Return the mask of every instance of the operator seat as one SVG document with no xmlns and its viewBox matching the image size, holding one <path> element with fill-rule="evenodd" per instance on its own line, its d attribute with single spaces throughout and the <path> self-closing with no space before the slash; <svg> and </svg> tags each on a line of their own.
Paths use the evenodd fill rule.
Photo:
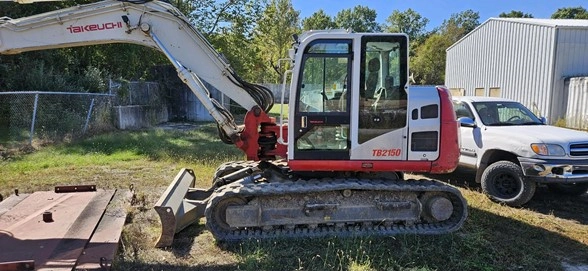
<svg viewBox="0 0 588 271">
<path fill-rule="evenodd" d="M 365 94 L 367 95 L 363 98 L 367 98 L 369 99 L 373 98 L 377 87 L 379 74 L 380 64 L 380 62 L 378 58 L 372 58 L 368 63 L 368 74 L 366 80 L 366 89 Z"/>
</svg>

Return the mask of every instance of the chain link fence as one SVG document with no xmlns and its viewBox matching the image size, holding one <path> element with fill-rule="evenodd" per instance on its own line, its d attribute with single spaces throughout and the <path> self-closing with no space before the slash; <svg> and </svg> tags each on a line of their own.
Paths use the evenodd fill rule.
<svg viewBox="0 0 588 271">
<path fill-rule="evenodd" d="M 58 141 L 100 131 L 108 131 L 116 128 L 122 129 L 147 127 L 170 119 L 196 121 L 208 121 L 212 119 L 207 111 L 183 83 L 186 91 L 177 93 L 179 89 L 165 90 L 156 82 L 119 81 L 109 80 L 109 94 L 66 92 L 0 92 L 0 148 L 30 145 L 37 139 L 44 141 Z M 271 87 L 278 103 L 281 96 L 281 84 L 267 87 Z M 215 92 L 219 101 L 225 100 L 222 94 Z M 121 115 L 122 108 L 132 112 Z M 178 114 L 177 110 L 184 110 L 183 114 Z M 242 109 L 235 104 L 235 110 Z M 172 116 L 168 116 L 168 110 L 171 110 Z M 183 99 L 173 99 L 176 95 Z M 228 102 L 224 106 L 232 107 Z M 171 107 L 167 107 L 171 99 Z"/>
<path fill-rule="evenodd" d="M 34 139 L 49 140 L 61 140 L 76 137 L 94 130 L 106 130 L 112 127 L 111 105 L 114 95 L 108 94 L 82 93 L 56 92 L 0 92 L 0 144 L 8 147 L 21 145 L 25 143 L 32 144 Z"/>
<path fill-rule="evenodd" d="M 119 106 L 140 105 L 147 106 L 158 106 L 166 103 L 165 98 L 161 89 L 159 83 L 146 81 L 119 81 L 109 80 L 109 90 L 113 95 L 113 106 Z"/>
</svg>

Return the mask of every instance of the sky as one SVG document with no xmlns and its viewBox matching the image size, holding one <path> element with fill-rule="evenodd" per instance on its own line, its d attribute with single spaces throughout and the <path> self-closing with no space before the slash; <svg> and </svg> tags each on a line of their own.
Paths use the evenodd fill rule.
<svg viewBox="0 0 588 271">
<path fill-rule="evenodd" d="M 559 8 L 570 7 L 582 7 L 588 10 L 588 0 L 404 0 L 400 1 L 396 0 L 366 0 L 362 1 L 354 0 L 292 0 L 294 9 L 300 11 L 300 18 L 302 19 L 310 16 L 321 8 L 329 15 L 333 17 L 340 11 L 344 9 L 351 9 L 358 5 L 366 6 L 377 11 L 377 23 L 384 23 L 394 10 L 404 11 L 410 8 L 416 11 L 423 17 L 430 19 L 426 30 L 431 30 L 441 25 L 444 20 L 450 18 L 451 15 L 470 9 L 479 13 L 480 17 L 479 22 L 482 23 L 492 17 L 496 17 L 503 12 L 507 13 L 513 10 L 530 14 L 535 18 L 550 18 L 553 13 Z"/>
</svg>

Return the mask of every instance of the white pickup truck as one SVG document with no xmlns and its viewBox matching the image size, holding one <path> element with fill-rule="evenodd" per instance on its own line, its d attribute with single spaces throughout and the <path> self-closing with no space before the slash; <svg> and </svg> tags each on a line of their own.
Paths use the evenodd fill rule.
<svg viewBox="0 0 588 271">
<path fill-rule="evenodd" d="M 583 195 L 588 189 L 588 132 L 584 132 L 547 125 L 544 118 L 539 118 L 527 108 L 518 102 L 502 98 L 480 97 L 453 97 L 455 111 L 461 126 L 460 156 L 459 165 L 476 169 L 476 182 L 481 183 L 482 191 L 493 200 L 511 206 L 520 206 L 528 202 L 533 196 L 538 183 L 545 184 L 553 191 L 570 195 Z"/>
</svg>

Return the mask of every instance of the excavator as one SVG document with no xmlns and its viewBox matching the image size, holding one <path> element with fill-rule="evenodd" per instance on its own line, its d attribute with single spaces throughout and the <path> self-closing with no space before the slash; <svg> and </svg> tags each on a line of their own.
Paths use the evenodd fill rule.
<svg viewBox="0 0 588 271">
<path fill-rule="evenodd" d="M 218 125 L 220 139 L 239 148 L 245 155 L 244 161 L 231 161 L 218 166 L 209 188 L 195 188 L 195 175 L 193 169 L 182 169 L 170 184 L 154 207 L 161 221 L 161 234 L 156 247 L 172 246 L 174 234 L 204 218 L 207 228 L 218 241 L 240 241 L 246 239 L 323 237 L 328 236 L 370 236 L 404 234 L 443 234 L 459 230 L 467 216 L 467 203 L 459 190 L 452 186 L 435 180 L 405 179 L 405 172 L 448 173 L 456 168 L 459 155 L 458 128 L 449 90 L 441 86 L 411 86 L 409 80 L 408 35 L 389 33 L 355 33 L 349 30 L 317 30 L 295 35 L 287 58 L 288 68 L 283 77 L 284 87 L 278 100 L 267 88 L 243 81 L 230 65 L 180 11 L 167 2 L 155 0 L 105 0 L 16 19 L 0 17 L 0 54 L 14 54 L 35 50 L 114 43 L 131 43 L 153 48 L 164 54 L 177 71 L 179 77 L 203 104 Z M 248 111 L 239 125 L 228 110 L 210 96 L 208 83 Z M 277 100 L 284 101 L 288 97 L 287 121 L 282 111 L 280 118 L 267 114 Z M 21 4 L 36 0 L 15 0 Z"/>
</svg>

